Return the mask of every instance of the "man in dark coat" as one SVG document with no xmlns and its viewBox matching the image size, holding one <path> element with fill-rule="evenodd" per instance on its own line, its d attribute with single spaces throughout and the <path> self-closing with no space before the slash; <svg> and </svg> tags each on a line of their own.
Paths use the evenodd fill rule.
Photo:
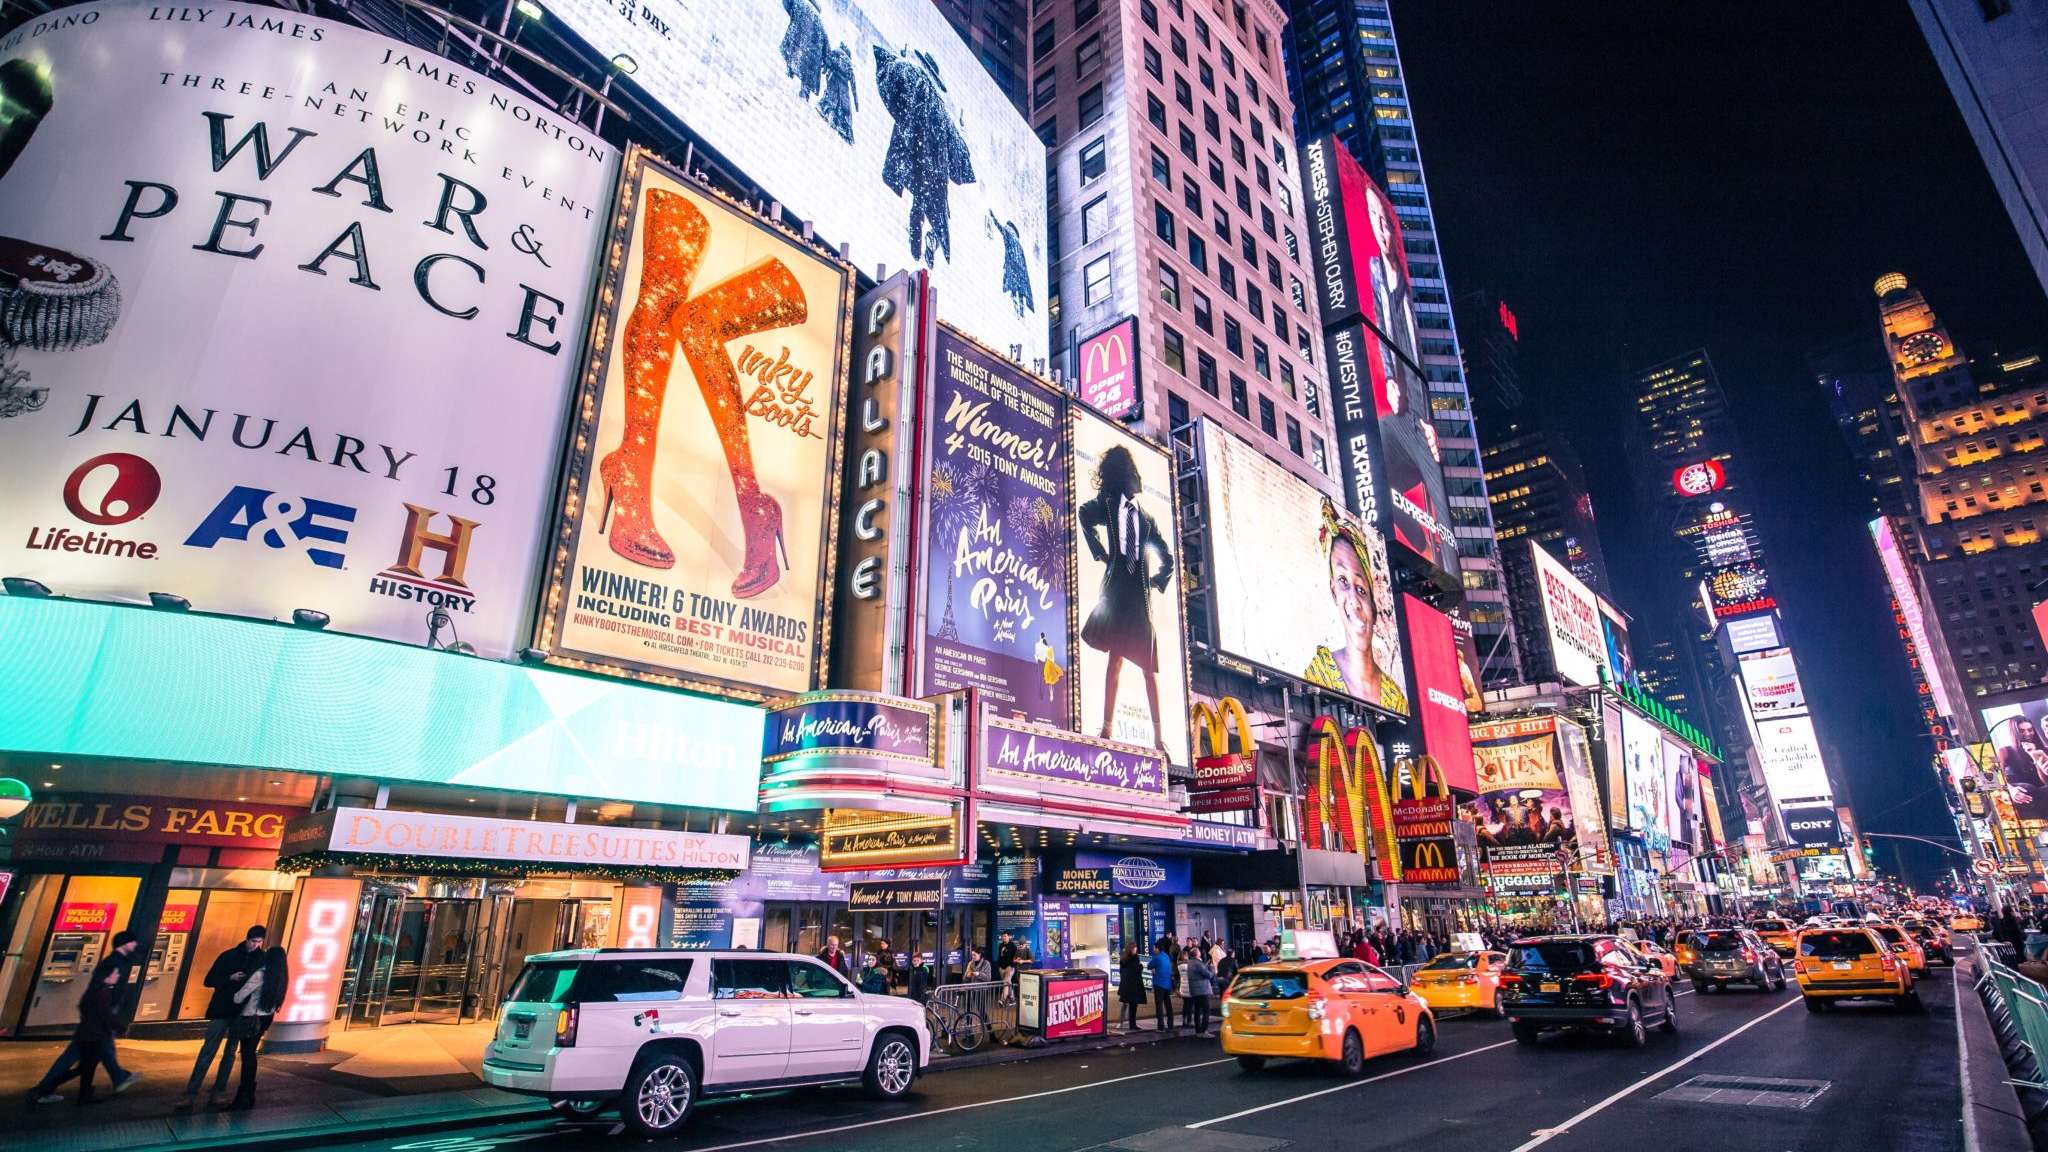
<svg viewBox="0 0 2048 1152">
<path fill-rule="evenodd" d="M 249 927 L 243 941 L 222 951 L 213 961 L 204 979 L 204 986 L 213 990 L 205 1014 L 206 1028 L 200 1049 L 183 1094 L 174 1106 L 176 1111 L 188 1111 L 194 1107 L 200 1087 L 219 1049 L 220 1059 L 208 1103 L 217 1103 L 216 1098 L 224 1094 L 233 1071 L 237 1045 L 230 1039 L 231 1025 L 240 1012 L 233 998 L 247 978 L 262 963 L 267 931 L 263 924 Z"/>
<path fill-rule="evenodd" d="M 122 1072 L 115 1056 L 115 1039 L 121 1028 L 117 1009 L 119 990 L 140 940 L 132 931 L 116 932 L 107 954 L 92 970 L 78 1004 L 79 1021 L 72 1038 L 28 1096 L 31 1104 L 55 1103 L 61 1100 L 54 1088 L 76 1072 L 82 1082 L 76 1104 L 95 1102 L 93 1081 L 98 1068 L 105 1064 L 118 1094 L 140 1079 L 140 1073 Z"/>
<path fill-rule="evenodd" d="M 799 80 L 799 98 L 807 100 L 819 91 L 826 66 L 829 41 L 824 30 L 820 13 L 814 0 L 782 0 L 790 21 L 779 47 L 788 75 Z"/>
<path fill-rule="evenodd" d="M 975 183 L 975 174 L 965 137 L 951 117 L 935 62 L 926 54 L 906 51 L 894 54 L 878 45 L 874 49 L 877 85 L 882 103 L 894 122 L 882 173 L 884 184 L 900 196 L 907 190 L 911 198 L 908 232 L 912 256 L 931 267 L 940 253 L 951 260 L 949 185 Z"/>
</svg>

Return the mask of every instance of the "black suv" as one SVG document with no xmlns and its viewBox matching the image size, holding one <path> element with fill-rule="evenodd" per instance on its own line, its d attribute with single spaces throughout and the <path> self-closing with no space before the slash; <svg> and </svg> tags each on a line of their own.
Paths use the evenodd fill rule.
<svg viewBox="0 0 2048 1152">
<path fill-rule="evenodd" d="M 1583 1029 L 1618 1035 L 1634 1047 L 1647 1043 L 1647 1024 L 1654 1021 L 1664 1032 L 1677 1032 L 1675 993 L 1658 963 L 1636 953 L 1618 936 L 1589 934 L 1535 937 L 1516 941 L 1507 950 L 1509 958 L 1499 986 L 1499 1005 L 1511 1021 L 1514 1038 L 1522 1044 L 1534 1044 L 1544 1028 Z"/>
</svg>

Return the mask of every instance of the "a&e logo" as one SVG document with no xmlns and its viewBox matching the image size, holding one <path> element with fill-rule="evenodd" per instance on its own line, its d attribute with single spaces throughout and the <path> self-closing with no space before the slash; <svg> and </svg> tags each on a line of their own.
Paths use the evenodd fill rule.
<svg viewBox="0 0 2048 1152">
<path fill-rule="evenodd" d="M 356 519 L 356 508 L 317 499 L 280 496 L 270 490 L 238 485 L 225 496 L 185 541 L 185 545 L 210 549 L 223 540 L 242 541 L 257 540 L 267 548 L 296 550 L 317 566 L 342 569 L 345 557 L 339 547 L 348 541 L 348 526 Z"/>
</svg>

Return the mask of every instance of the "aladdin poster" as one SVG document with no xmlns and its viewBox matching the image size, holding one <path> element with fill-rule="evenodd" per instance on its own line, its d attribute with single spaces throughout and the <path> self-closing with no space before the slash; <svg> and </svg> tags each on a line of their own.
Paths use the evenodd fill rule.
<svg viewBox="0 0 2048 1152">
<path fill-rule="evenodd" d="M 1550 892 L 1577 848 L 1577 833 L 1572 817 L 1573 809 L 1556 750 L 1554 720 L 1546 717 L 1472 726 L 1479 795 L 1474 803 L 1474 822 L 1490 887 L 1501 893 Z"/>
</svg>

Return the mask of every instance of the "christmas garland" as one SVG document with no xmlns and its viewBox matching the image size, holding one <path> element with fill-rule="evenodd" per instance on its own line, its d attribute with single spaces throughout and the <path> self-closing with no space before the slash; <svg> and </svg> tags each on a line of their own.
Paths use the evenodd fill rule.
<svg viewBox="0 0 2048 1152">
<path fill-rule="evenodd" d="M 524 877 L 539 874 L 563 874 L 617 881 L 650 880 L 671 883 L 713 883 L 734 880 L 740 873 L 733 869 L 693 868 L 585 863 L 571 865 L 555 862 L 492 860 L 435 856 L 375 853 L 310 851 L 278 859 L 276 871 L 291 874 L 306 874 L 327 866 L 343 866 L 359 871 L 422 875 L 450 875 L 470 877 Z"/>
</svg>

